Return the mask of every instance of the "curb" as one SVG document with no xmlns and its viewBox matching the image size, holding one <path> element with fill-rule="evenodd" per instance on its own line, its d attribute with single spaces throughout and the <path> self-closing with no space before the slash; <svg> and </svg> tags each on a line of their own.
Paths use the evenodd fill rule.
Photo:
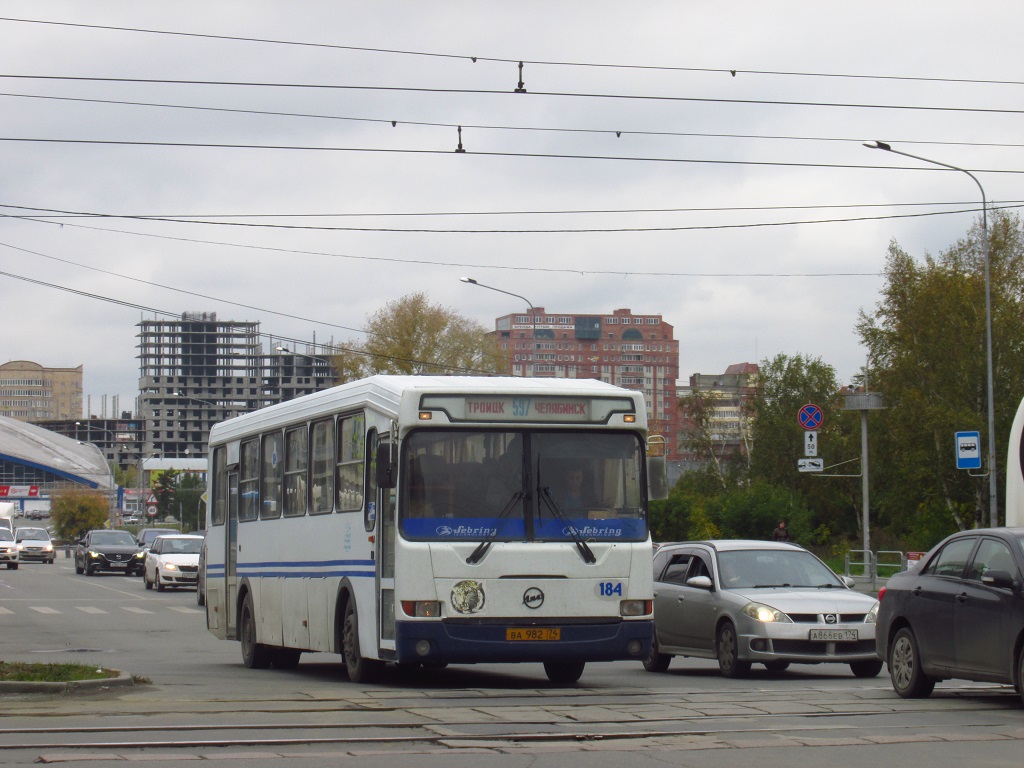
<svg viewBox="0 0 1024 768">
<path fill-rule="evenodd" d="M 9 693 L 46 693 L 50 694 L 70 692 L 93 692 L 116 688 L 134 686 L 134 680 L 131 675 L 124 672 L 118 672 L 118 676 L 113 678 L 60 682 L 12 681 L 0 681 L 0 696 Z"/>
</svg>

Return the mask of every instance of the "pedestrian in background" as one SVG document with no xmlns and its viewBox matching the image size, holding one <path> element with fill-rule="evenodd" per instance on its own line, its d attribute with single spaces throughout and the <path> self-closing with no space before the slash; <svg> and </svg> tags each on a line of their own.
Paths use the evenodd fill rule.
<svg viewBox="0 0 1024 768">
<path fill-rule="evenodd" d="M 790 534 L 786 524 L 785 520 L 780 520 L 777 527 L 772 531 L 772 541 L 790 541 Z"/>
</svg>

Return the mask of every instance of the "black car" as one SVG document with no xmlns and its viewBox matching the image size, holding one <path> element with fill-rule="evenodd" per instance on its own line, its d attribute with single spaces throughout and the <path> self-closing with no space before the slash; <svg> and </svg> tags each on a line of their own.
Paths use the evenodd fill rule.
<svg viewBox="0 0 1024 768">
<path fill-rule="evenodd" d="M 129 575 L 141 572 L 144 564 L 144 552 L 140 558 L 139 546 L 130 533 L 122 530 L 97 529 L 88 532 L 77 544 L 75 554 L 75 573 L 91 576 L 98 572 L 105 571 L 119 572 Z"/>
<path fill-rule="evenodd" d="M 1024 583 L 1024 527 L 961 531 L 942 541 L 914 569 L 892 576 L 880 593 L 880 607 L 877 618 L 876 645 L 877 655 L 887 662 L 895 693 L 905 698 L 927 697 L 940 680 L 956 678 L 1014 685 L 1021 694 L 1024 675 Z"/>
</svg>

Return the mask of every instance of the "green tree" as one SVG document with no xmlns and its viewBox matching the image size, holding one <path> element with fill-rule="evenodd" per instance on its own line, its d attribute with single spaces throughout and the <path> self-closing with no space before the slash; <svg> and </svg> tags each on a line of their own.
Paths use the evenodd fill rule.
<svg viewBox="0 0 1024 768">
<path fill-rule="evenodd" d="M 712 470 L 705 468 L 684 474 L 670 491 L 668 498 L 651 502 L 649 523 L 653 542 L 665 542 L 719 538 L 719 531 L 712 521 L 708 510 L 723 493 L 719 479 Z"/>
<path fill-rule="evenodd" d="M 350 342 L 335 364 L 340 376 L 354 378 L 378 373 L 393 374 L 460 373 L 474 374 L 507 372 L 509 367 L 507 354 L 500 350 L 494 337 L 485 327 L 443 306 L 430 304 L 426 293 L 417 292 L 391 302 L 368 319 L 366 328 L 367 338 L 362 344 Z"/>
<path fill-rule="evenodd" d="M 179 482 L 179 470 L 166 470 L 158 473 L 151 487 L 157 502 L 157 515 L 161 520 L 169 516 L 176 516 L 177 510 L 176 496 Z"/>
<path fill-rule="evenodd" d="M 185 472 L 179 477 L 173 503 L 179 511 L 179 517 L 183 524 L 187 525 L 188 530 L 196 531 L 205 527 L 205 522 L 202 513 L 202 502 L 201 498 L 204 491 L 204 486 L 201 476 L 194 472 Z"/>
<path fill-rule="evenodd" d="M 54 523 L 54 530 L 57 538 L 66 541 L 77 541 L 90 530 L 108 526 L 110 512 L 108 498 L 101 492 L 77 486 L 69 486 L 57 490 L 51 498 L 51 517 Z"/>
<path fill-rule="evenodd" d="M 683 447 L 693 453 L 711 471 L 723 490 L 745 481 L 749 474 L 749 409 L 740 415 L 742 435 L 747 444 L 737 453 L 719 435 L 715 420 L 717 403 L 721 398 L 711 391 L 698 391 L 695 387 L 693 392 L 681 399 L 679 405 L 684 425 L 680 430 L 680 439 Z"/>
<path fill-rule="evenodd" d="M 872 313 L 862 311 L 857 329 L 869 351 L 873 387 L 883 392 L 888 410 L 876 444 L 885 461 L 872 464 L 872 477 L 878 477 L 881 520 L 897 535 L 909 538 L 924 549 L 947 532 L 989 523 L 988 479 L 955 470 L 953 435 L 958 430 L 978 430 L 987 446 L 987 428 L 984 233 L 978 222 L 965 237 L 937 257 L 912 258 L 894 242 L 890 244 L 881 299 Z M 1024 237 L 1019 216 L 996 212 L 989 228 L 997 472 L 1001 489 L 1005 475 L 1006 437 L 1021 397 L 1024 378 Z"/>
<path fill-rule="evenodd" d="M 818 477 L 798 471 L 798 460 L 804 457 L 805 432 L 797 418 L 802 406 L 812 402 L 822 408 L 823 424 L 818 430 L 818 455 L 827 467 L 838 468 L 826 474 L 839 475 L 855 474 L 860 454 L 856 415 L 842 410 L 845 403 L 833 368 L 817 357 L 779 355 L 761 363 L 753 404 L 753 447 L 751 455 L 751 478 L 785 490 L 799 498 L 799 503 L 787 500 L 786 505 L 809 510 L 808 530 L 826 529 L 836 535 L 848 535 L 857 531 L 860 523 L 860 503 L 859 480 L 851 477 Z M 783 516 L 781 508 L 771 527 Z M 771 528 L 760 534 L 766 536 Z"/>
</svg>

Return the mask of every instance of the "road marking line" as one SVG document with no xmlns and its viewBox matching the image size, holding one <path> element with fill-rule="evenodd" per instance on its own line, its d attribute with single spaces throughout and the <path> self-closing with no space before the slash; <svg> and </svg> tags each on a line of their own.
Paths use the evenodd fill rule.
<svg viewBox="0 0 1024 768">
<path fill-rule="evenodd" d="M 192 614 L 203 613 L 200 610 L 186 607 L 178 606 L 173 606 L 168 609 L 176 612 Z"/>
<path fill-rule="evenodd" d="M 48 607 L 36 607 L 32 606 L 31 609 L 40 613 L 45 614 L 60 614 L 61 612 L 55 609 Z"/>
<path fill-rule="evenodd" d="M 102 609 L 92 606 L 76 606 L 77 609 L 85 613 L 94 614 L 105 614 L 108 612 Z"/>
<path fill-rule="evenodd" d="M 121 606 L 122 610 L 138 614 L 152 614 L 153 612 L 145 609 L 134 606 Z"/>
<path fill-rule="evenodd" d="M 4 607 L 0 607 L 0 615 L 13 615 L 13 611 Z"/>
</svg>

